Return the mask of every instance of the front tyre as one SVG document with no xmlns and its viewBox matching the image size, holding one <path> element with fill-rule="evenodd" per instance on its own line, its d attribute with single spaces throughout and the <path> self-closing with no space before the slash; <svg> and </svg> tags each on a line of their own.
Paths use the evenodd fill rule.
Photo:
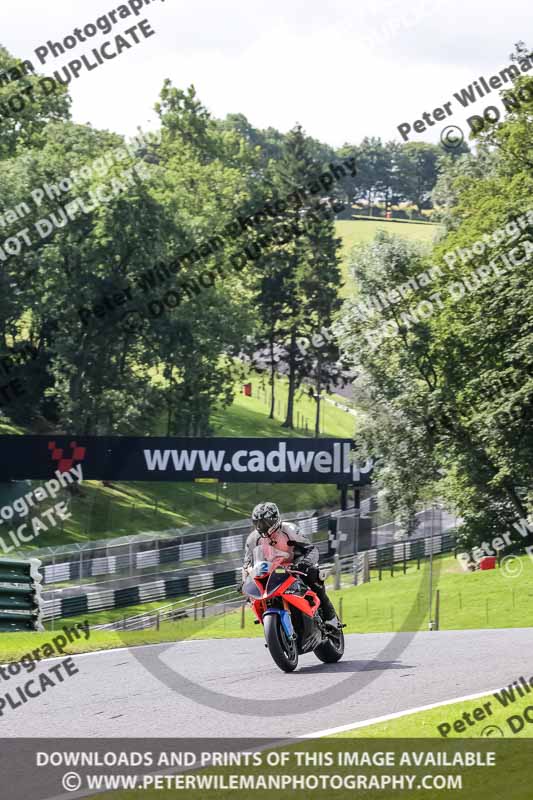
<svg viewBox="0 0 533 800">
<path fill-rule="evenodd" d="M 328 635 L 328 639 L 316 648 L 314 652 L 318 659 L 325 663 L 335 663 L 341 659 L 344 653 L 345 642 L 342 627 Z"/>
<path fill-rule="evenodd" d="M 283 628 L 278 614 L 267 614 L 264 618 L 264 632 L 267 645 L 273 659 L 279 668 L 286 672 L 291 672 L 295 670 L 298 664 L 298 653 L 295 640 L 289 640 Z"/>
</svg>

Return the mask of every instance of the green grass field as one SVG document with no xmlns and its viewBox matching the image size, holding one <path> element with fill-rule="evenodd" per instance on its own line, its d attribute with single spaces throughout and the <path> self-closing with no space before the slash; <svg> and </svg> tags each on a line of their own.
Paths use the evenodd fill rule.
<svg viewBox="0 0 533 800">
<path fill-rule="evenodd" d="M 341 296 L 346 298 L 350 295 L 353 284 L 348 268 L 350 253 L 355 245 L 368 243 L 373 239 L 378 230 L 383 230 L 411 241 L 417 241 L 431 245 L 439 230 L 439 225 L 422 222 L 413 222 L 407 223 L 393 220 L 389 221 L 383 219 L 375 220 L 341 220 L 336 222 L 337 233 L 342 239 L 342 248 L 341 255 L 344 286 L 341 290 Z"/>
<path fill-rule="evenodd" d="M 314 436 L 316 404 L 302 388 L 297 392 L 295 422 L 298 427 L 293 431 L 280 427 L 285 417 L 287 401 L 288 385 L 285 379 L 276 381 L 275 396 L 276 400 L 275 419 L 271 420 L 268 416 L 270 408 L 270 390 L 267 386 L 263 387 L 261 378 L 251 378 L 252 388 L 252 397 L 245 397 L 241 391 L 237 392 L 233 403 L 229 408 L 213 416 L 212 420 L 215 430 L 215 436 L 230 436 L 289 437 Z M 321 406 L 320 421 L 320 436 L 339 437 L 353 436 L 355 429 L 355 417 L 330 404 L 323 402 Z M 330 396 L 346 404 L 346 399 L 332 395 Z"/>
<path fill-rule="evenodd" d="M 116 648 L 175 641 L 178 637 L 176 635 L 176 623 L 168 623 L 161 626 L 160 631 L 154 630 L 123 632 L 115 632 L 99 631 L 91 632 L 89 639 L 85 639 L 83 632 L 81 638 L 65 646 L 64 652 L 69 655 Z M 39 633 L 0 633 L 0 663 L 6 663 L 19 660 L 26 654 L 31 652 L 47 643 L 52 643 L 55 637 L 61 635 L 61 629 Z"/>
<path fill-rule="evenodd" d="M 521 558 L 523 573 L 514 580 L 508 579 L 500 569 L 465 574 L 452 555 L 434 558 L 432 619 L 435 614 L 435 590 L 440 592 L 440 630 L 456 630 L 531 626 L 533 618 L 533 563 L 526 555 Z M 348 586 L 333 592 L 329 578 L 328 591 L 346 626 L 345 633 L 369 633 L 399 631 L 427 631 L 429 627 L 429 562 L 423 562 L 419 571 L 415 562 L 410 562 L 404 576 L 401 566 L 396 565 L 394 577 L 384 571 L 380 582 L 377 572 L 372 571 L 370 583 L 355 588 Z M 192 638 L 217 637 L 216 638 L 262 636 L 262 629 L 254 624 L 253 615 L 249 611 L 244 615 L 245 625 L 242 629 L 240 611 L 204 621 L 203 629 L 192 632 Z M 188 623 L 182 622 L 184 633 Z"/>
<path fill-rule="evenodd" d="M 174 600 L 167 599 L 163 600 L 143 603 L 125 607 L 99 611 L 89 614 L 81 614 L 74 617 L 67 617 L 54 620 L 52 628 L 52 622 L 48 622 L 44 625 L 47 631 L 58 630 L 64 626 L 71 627 L 78 623 L 82 623 L 88 619 L 91 625 L 97 625 L 120 621 L 126 617 L 128 618 L 142 614 L 152 613 L 162 609 L 167 609 L 168 605 L 186 598 L 179 597 Z"/>
<path fill-rule="evenodd" d="M 202 525 L 244 518 L 249 515 L 252 507 L 267 495 L 286 511 L 326 507 L 334 504 L 339 496 L 335 486 L 324 484 L 313 485 L 281 484 L 228 484 L 225 489 L 215 484 L 118 482 L 107 488 L 97 481 L 84 482 L 83 497 L 72 499 L 73 518 L 65 522 L 63 529 L 56 528 L 40 535 L 25 552 L 47 546 L 55 546 L 91 540 L 112 538 L 144 532 L 154 532 L 193 525 Z M 236 388 L 235 400 L 231 407 L 214 415 L 215 436 L 299 437 L 314 434 L 315 403 L 303 392 L 297 392 L 295 420 L 301 427 L 293 431 L 280 427 L 285 415 L 288 385 L 284 379 L 276 382 L 277 405 L 275 419 L 269 419 L 269 394 L 264 390 L 258 394 L 262 382 L 260 378 L 252 378 L 252 397 L 244 397 L 240 383 Z M 322 403 L 321 435 L 353 438 L 356 420 L 354 416 L 327 403 Z M 10 427 L 2 432 L 11 434 L 23 432 Z"/>
<path fill-rule="evenodd" d="M 439 752 L 448 757 L 450 766 L 438 766 L 440 762 L 435 756 L 435 744 L 422 740 L 408 744 L 400 740 L 352 742 L 348 739 L 321 738 L 285 744 L 276 748 L 264 746 L 257 751 L 257 762 L 235 766 L 212 766 L 209 759 L 202 761 L 199 757 L 193 770 L 175 767 L 168 779 L 163 773 L 169 756 L 154 754 L 154 764 L 158 769 L 158 775 L 147 779 L 144 786 L 140 778 L 136 790 L 121 789 L 91 796 L 106 800 L 134 800 L 140 796 L 149 800 L 170 800 L 180 795 L 190 800 L 205 800 L 211 796 L 221 800 L 246 800 L 255 795 L 278 794 L 286 800 L 332 800 L 352 800 L 359 795 L 367 800 L 390 800 L 407 797 L 434 800 L 460 796 L 472 800 L 531 800 L 531 755 L 524 745 L 502 741 L 497 743 L 481 742 L 459 748 L 440 743 Z M 350 760 L 357 752 L 360 762 L 365 755 L 376 760 L 356 766 Z M 470 767 L 467 753 L 479 754 L 481 762 Z M 454 752 L 463 753 L 462 762 L 454 763 Z M 106 789 L 125 785 L 114 781 L 104 785 Z M 268 785 L 270 774 L 273 781 L 288 781 L 276 788 L 276 784 Z M 214 743 L 204 751 L 209 754 Z M 387 758 L 392 758 L 387 767 Z"/>
</svg>

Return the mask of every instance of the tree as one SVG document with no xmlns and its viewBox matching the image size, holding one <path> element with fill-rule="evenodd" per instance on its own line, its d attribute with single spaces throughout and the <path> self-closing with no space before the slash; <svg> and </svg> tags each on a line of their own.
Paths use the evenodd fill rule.
<svg viewBox="0 0 533 800">
<path fill-rule="evenodd" d="M 432 191 L 437 179 L 438 169 L 438 160 L 442 152 L 437 146 L 424 143 L 409 142 L 398 148 L 394 158 L 395 173 L 397 177 L 396 192 L 413 203 L 417 208 L 419 213 L 429 206 Z"/>
<path fill-rule="evenodd" d="M 393 325 L 409 307 L 409 296 L 378 311 L 373 302 L 381 291 L 383 297 L 423 272 L 424 251 L 420 247 L 380 231 L 372 243 L 355 251 L 351 265 L 358 287 L 358 296 L 346 301 L 334 329 L 342 354 L 358 375 L 353 385 L 354 401 L 359 412 L 358 441 L 361 457 L 377 459 L 376 478 L 383 484 L 389 508 L 405 520 L 413 520 L 419 502 L 426 495 L 431 493 L 438 475 L 434 449 L 435 445 L 427 396 L 429 389 L 426 379 L 424 332 L 420 331 L 420 342 L 397 325 L 397 335 L 392 335 Z M 383 336 L 385 321 L 390 323 Z"/>
<path fill-rule="evenodd" d="M 65 87 L 49 78 L 35 73 L 30 62 L 22 62 L 13 57 L 4 47 L 0 46 L 0 139 L 0 160 L 11 157 L 27 148 L 40 145 L 45 141 L 45 129 L 49 122 L 67 120 L 70 116 L 70 98 Z"/>
<path fill-rule="evenodd" d="M 373 412 L 360 432 L 364 447 L 383 457 L 382 480 L 406 511 L 421 494 L 445 497 L 463 517 L 462 540 L 470 547 L 491 533 L 507 531 L 531 514 L 533 386 L 531 271 L 533 215 L 526 213 L 533 179 L 532 102 L 528 100 L 500 126 L 483 133 L 479 155 L 458 159 L 448 174 L 450 207 L 447 233 L 428 260 L 423 251 L 380 234 L 374 243 L 357 253 L 353 263 L 360 294 L 348 302 L 336 333 L 347 356 L 355 363 L 363 381 L 359 399 Z M 406 499 L 398 498 L 398 474 L 406 491 Z M 533 80 L 525 77 L 516 82 L 533 87 Z M 527 538 L 513 537 L 524 544 L 533 541 L 532 532 Z"/>
<path fill-rule="evenodd" d="M 338 348 L 335 342 L 331 340 L 315 350 L 313 360 L 305 359 L 305 366 L 299 374 L 306 376 L 302 379 L 309 385 L 309 395 L 315 402 L 315 437 L 320 435 L 320 419 L 323 393 L 332 393 L 336 388 L 343 387 L 354 377 L 346 365 L 341 362 Z"/>
<path fill-rule="evenodd" d="M 287 414 L 282 426 L 294 428 L 294 402 L 295 394 L 305 374 L 302 364 L 303 359 L 298 346 L 298 339 L 329 323 L 339 304 L 337 294 L 340 278 L 337 253 L 339 242 L 335 235 L 331 202 L 327 197 L 301 196 L 299 200 L 272 221 L 268 235 L 270 244 L 257 266 L 264 276 L 258 296 L 258 302 L 262 312 L 262 318 L 270 320 L 269 340 L 272 355 L 274 351 L 274 336 L 278 340 L 287 368 L 288 386 Z M 317 159 L 315 142 L 307 140 L 300 126 L 296 126 L 285 139 L 282 159 L 273 166 L 273 181 L 280 194 L 287 196 L 286 183 L 293 187 L 306 187 L 325 169 Z"/>
<path fill-rule="evenodd" d="M 357 183 L 361 188 L 361 197 L 366 197 L 371 217 L 375 198 L 380 195 L 386 195 L 391 179 L 391 153 L 383 144 L 380 138 L 373 137 L 365 137 L 357 148 L 356 160 L 357 164 Z"/>
</svg>

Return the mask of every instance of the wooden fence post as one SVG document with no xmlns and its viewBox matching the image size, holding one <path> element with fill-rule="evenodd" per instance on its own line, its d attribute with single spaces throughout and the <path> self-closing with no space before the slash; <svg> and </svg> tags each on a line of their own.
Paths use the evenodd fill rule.
<svg viewBox="0 0 533 800">
<path fill-rule="evenodd" d="M 340 558 L 337 552 L 334 557 L 335 569 L 334 589 L 338 591 L 341 587 L 341 571 Z"/>
</svg>

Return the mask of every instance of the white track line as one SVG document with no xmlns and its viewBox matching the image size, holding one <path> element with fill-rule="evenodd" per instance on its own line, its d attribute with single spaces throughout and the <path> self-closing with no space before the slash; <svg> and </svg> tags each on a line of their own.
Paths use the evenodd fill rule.
<svg viewBox="0 0 533 800">
<path fill-rule="evenodd" d="M 501 687 L 495 690 L 491 689 L 481 692 L 448 700 L 430 704 L 370 719 L 320 731 L 308 734 L 302 734 L 300 738 L 316 738 L 357 729 L 372 725 L 377 723 L 384 722 L 428 710 L 453 704 L 459 702 L 477 699 L 485 696 L 501 689 Z"/>
<path fill-rule="evenodd" d="M 64 653 L 58 656 L 39 659 L 35 663 L 46 663 L 67 658 L 81 658 L 96 655 L 104 655 L 110 653 L 123 653 L 133 649 L 150 648 L 166 645 L 168 646 L 183 643 L 181 642 L 198 641 L 199 640 L 189 640 L 165 641 L 161 642 L 136 645 L 126 645 L 119 647 L 89 651 L 81 653 Z M 9 662 L 0 666 L 7 669 L 10 663 L 19 663 L 20 659 L 15 659 L 15 662 Z M 31 654 L 32 651 L 28 650 L 26 654 Z"/>
</svg>

